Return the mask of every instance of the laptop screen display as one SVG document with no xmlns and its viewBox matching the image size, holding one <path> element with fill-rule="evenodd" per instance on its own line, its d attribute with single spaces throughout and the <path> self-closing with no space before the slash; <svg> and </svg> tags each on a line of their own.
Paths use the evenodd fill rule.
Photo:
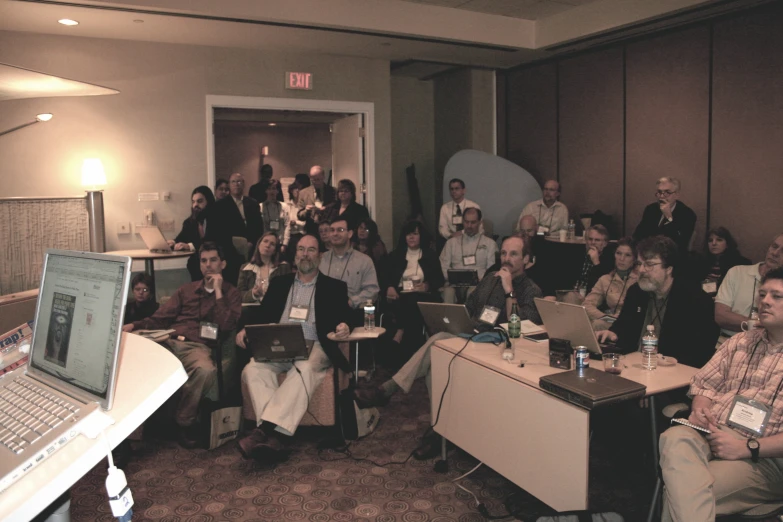
<svg viewBox="0 0 783 522">
<path fill-rule="evenodd" d="M 66 252 L 48 252 L 41 283 L 30 362 L 31 367 L 99 398 L 106 399 L 114 370 L 117 347 L 122 325 L 121 314 L 124 309 L 127 263 L 124 258 L 102 260 L 100 255 L 70 255 Z"/>
</svg>

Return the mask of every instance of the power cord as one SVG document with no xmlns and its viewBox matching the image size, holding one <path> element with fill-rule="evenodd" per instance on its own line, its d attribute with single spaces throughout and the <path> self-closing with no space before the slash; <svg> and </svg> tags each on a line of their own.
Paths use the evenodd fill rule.
<svg viewBox="0 0 783 522">
<path fill-rule="evenodd" d="M 454 361 L 457 357 L 468 345 L 472 340 L 478 333 L 475 333 L 468 338 L 462 348 L 454 354 L 449 362 L 448 367 L 448 372 L 446 385 L 445 385 L 441 395 L 435 421 L 431 426 L 432 430 L 438 424 L 443 402 L 445 397 L 446 392 L 450 383 L 451 377 L 451 367 Z"/>
<path fill-rule="evenodd" d="M 127 484 L 127 480 L 123 470 L 117 468 L 114 464 L 111 447 L 104 432 L 102 432 L 103 439 L 108 449 L 107 456 L 109 465 L 108 470 L 108 475 L 105 482 L 110 505 L 113 514 L 119 522 L 131 522 L 133 513 L 132 508 L 134 502 L 130 489 Z"/>
</svg>

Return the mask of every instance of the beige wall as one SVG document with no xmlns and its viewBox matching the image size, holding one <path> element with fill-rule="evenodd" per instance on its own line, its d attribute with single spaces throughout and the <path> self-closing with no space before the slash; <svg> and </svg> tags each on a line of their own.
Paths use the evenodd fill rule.
<svg viewBox="0 0 783 522">
<path fill-rule="evenodd" d="M 269 155 L 264 158 L 264 163 L 272 166 L 275 178 L 293 177 L 299 173 L 308 173 L 311 165 L 321 165 L 328 172 L 331 167 L 332 160 L 329 124 L 312 124 L 291 127 L 285 126 L 269 127 L 266 123 L 218 122 L 215 126 L 215 151 L 216 177 L 228 178 L 232 172 L 241 172 L 249 185 L 257 182 L 261 147 L 269 146 Z"/>
<path fill-rule="evenodd" d="M 103 158 L 108 182 L 105 193 L 108 249 L 141 248 L 140 238 L 116 235 L 116 222 L 140 222 L 144 207 L 156 210 L 159 219 L 183 219 L 188 215 L 190 190 L 207 180 L 206 149 L 206 94 L 343 100 L 375 103 L 375 127 L 376 213 L 381 234 L 388 238 L 392 228 L 391 168 L 390 78 L 388 61 L 320 55 L 288 55 L 262 51 L 63 37 L 0 31 L 0 61 L 121 90 L 116 96 L 17 100 L 0 102 L 0 129 L 13 127 L 45 111 L 55 113 L 54 120 L 0 138 L 0 175 L 4 182 L 1 196 L 48 196 L 81 194 L 79 167 L 84 157 Z M 313 72 L 316 90 L 291 93 L 283 88 L 283 73 L 288 70 Z M 138 203 L 136 193 L 171 191 L 172 201 Z"/>
</svg>

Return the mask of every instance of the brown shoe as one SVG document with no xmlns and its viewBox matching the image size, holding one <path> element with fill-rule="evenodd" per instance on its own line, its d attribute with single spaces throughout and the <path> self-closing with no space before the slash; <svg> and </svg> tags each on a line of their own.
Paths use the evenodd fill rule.
<svg viewBox="0 0 783 522">
<path fill-rule="evenodd" d="M 238 447 L 244 458 L 248 459 L 252 458 L 258 461 L 275 463 L 286 461 L 290 453 L 283 445 L 280 440 L 276 435 L 266 435 L 261 428 L 256 428 L 251 434 L 243 438 L 238 441 Z"/>
<path fill-rule="evenodd" d="M 255 428 L 251 433 L 238 441 L 238 447 L 240 452 L 246 460 L 252 458 L 254 450 L 261 445 L 265 444 L 268 438 L 264 432 L 259 428 Z"/>
<path fill-rule="evenodd" d="M 367 408 L 371 407 L 384 406 L 388 404 L 390 397 L 386 396 L 383 390 L 378 387 L 373 388 L 359 388 L 354 390 L 354 397 L 357 403 L 360 408 Z"/>
<path fill-rule="evenodd" d="M 197 422 L 190 426 L 179 426 L 178 441 L 180 446 L 186 449 L 193 449 L 199 446 L 200 427 Z"/>
</svg>

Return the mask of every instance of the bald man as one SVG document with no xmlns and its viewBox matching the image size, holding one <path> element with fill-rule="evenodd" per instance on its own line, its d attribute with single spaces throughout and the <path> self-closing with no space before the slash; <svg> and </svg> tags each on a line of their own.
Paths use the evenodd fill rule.
<svg viewBox="0 0 783 522">
<path fill-rule="evenodd" d="M 317 236 L 317 226 L 323 216 L 325 215 L 324 210 L 328 205 L 333 204 L 336 200 L 336 193 L 334 188 L 326 183 L 326 174 L 324 170 L 321 166 L 315 165 L 309 170 L 309 176 L 311 185 L 301 190 L 299 195 L 298 204 L 298 219 L 306 222 L 307 232 Z"/>
</svg>

